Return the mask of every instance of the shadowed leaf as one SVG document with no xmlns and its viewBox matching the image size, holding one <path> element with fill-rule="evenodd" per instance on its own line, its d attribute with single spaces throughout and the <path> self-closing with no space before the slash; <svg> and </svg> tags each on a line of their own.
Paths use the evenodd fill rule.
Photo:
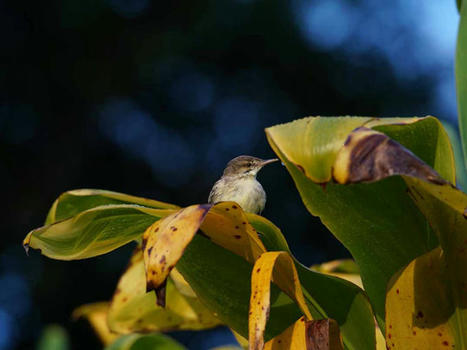
<svg viewBox="0 0 467 350">
<path fill-rule="evenodd" d="M 111 330 L 119 333 L 146 332 L 180 330 L 188 329 L 195 330 L 211 328 L 221 323 L 200 303 L 193 291 L 176 269 L 172 270 L 167 285 L 167 299 L 165 308 L 156 305 L 156 297 L 153 291 L 146 294 L 146 277 L 142 250 L 137 247 L 125 272 L 121 277 L 111 302 L 108 317 L 108 323 Z"/>
<path fill-rule="evenodd" d="M 106 347 L 105 350 L 186 350 L 186 348 L 174 340 L 162 334 L 154 334 L 146 335 L 136 334 L 132 334 L 121 337 L 112 344 Z"/>
</svg>

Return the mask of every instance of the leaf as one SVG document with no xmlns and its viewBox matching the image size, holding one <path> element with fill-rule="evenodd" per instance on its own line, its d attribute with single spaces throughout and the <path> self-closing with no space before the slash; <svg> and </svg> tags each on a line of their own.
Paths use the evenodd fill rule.
<svg viewBox="0 0 467 350">
<path fill-rule="evenodd" d="M 70 345 L 68 336 L 65 329 L 63 327 L 56 325 L 49 325 L 43 330 L 41 336 L 37 345 L 37 350 L 66 350 L 70 349 Z"/>
<path fill-rule="evenodd" d="M 108 326 L 107 321 L 107 317 L 109 309 L 109 302 L 97 302 L 90 304 L 82 305 L 73 311 L 72 316 L 75 319 L 85 317 L 89 322 L 93 328 L 95 332 L 104 345 L 110 344 L 116 340 L 119 336 L 118 334 L 112 333 Z"/>
<path fill-rule="evenodd" d="M 389 347 L 400 349 L 411 349 L 415 348 L 430 349 L 465 348 L 462 344 L 454 341 L 455 335 L 449 323 L 456 322 L 454 318 L 454 306 L 446 288 L 448 284 L 448 273 L 446 264 L 442 256 L 441 248 L 437 248 L 411 262 L 402 272 L 394 277 L 390 284 L 386 300 L 387 318 L 386 340 Z M 429 277 L 429 283 L 426 282 Z"/>
<path fill-rule="evenodd" d="M 366 295 L 358 286 L 343 280 L 312 271 L 295 260 L 296 265 L 306 300 L 314 318 L 331 318 L 336 320 L 339 324 L 346 349 L 373 349 L 375 345 L 375 329 L 372 311 Z M 272 223 L 265 218 L 254 214 L 246 213 L 248 220 L 261 236 L 268 250 L 290 252 L 284 237 L 279 229 Z"/>
<path fill-rule="evenodd" d="M 462 0 L 457 0 L 457 5 L 460 13 L 460 17 L 457 40 L 457 44 L 455 60 L 455 65 L 456 87 L 457 92 L 458 114 L 459 129 L 460 131 L 463 148 L 464 160 L 464 166 L 467 166 L 467 84 L 466 80 L 467 72 L 467 7 L 462 5 Z"/>
<path fill-rule="evenodd" d="M 120 338 L 112 344 L 106 347 L 105 350 L 184 350 L 187 349 L 174 340 L 162 334 L 154 334 L 146 335 L 134 334 L 130 334 L 132 335 L 127 335 Z"/>
<path fill-rule="evenodd" d="M 113 205 L 122 204 L 135 204 L 156 209 L 175 209 L 179 208 L 178 206 L 158 201 L 111 191 L 92 189 L 80 189 L 76 190 L 73 190 L 62 193 L 53 204 L 47 216 L 46 225 L 67 219 L 79 213 L 99 206 L 113 204 Z"/>
<path fill-rule="evenodd" d="M 222 322 L 244 337 L 248 337 L 248 307 L 251 289 L 251 273 L 253 266 L 243 258 L 216 244 L 204 236 L 196 234 L 177 264 L 177 268 L 196 293 L 202 303 Z M 281 332 L 300 317 L 301 313 L 296 304 L 274 284 L 271 287 L 271 307 L 270 318 L 266 328 L 265 339 L 270 339 Z"/>
<path fill-rule="evenodd" d="M 351 131 L 355 129 L 356 123 L 385 133 L 413 151 L 418 157 L 429 165 L 446 180 L 453 181 L 455 174 L 453 157 L 448 138 L 440 123 L 434 117 L 418 118 L 365 119 L 359 118 L 314 118 L 310 117 L 283 125 L 279 125 L 266 130 L 269 142 L 274 150 L 282 160 L 293 178 L 307 209 L 314 215 L 319 216 L 323 222 L 330 230 L 349 250 L 360 268 L 363 284 L 372 304 L 379 324 L 384 330 L 384 311 L 386 286 L 392 276 L 416 257 L 426 253 L 438 245 L 437 238 L 407 193 L 407 186 L 402 178 L 393 176 L 371 183 L 361 183 L 345 186 L 327 181 L 326 186 L 321 185 L 337 174 L 338 180 L 340 175 L 336 167 L 346 168 L 350 163 L 342 163 L 342 157 L 338 160 L 338 154 L 350 138 Z M 314 159 L 327 155 L 334 162 L 322 162 L 317 164 Z M 368 182 L 377 180 L 362 176 L 356 181 L 364 181 Z M 284 134 L 292 141 L 284 142 Z M 329 168 L 319 169 L 323 164 L 327 164 Z M 326 132 L 312 133 L 323 128 Z"/>
<path fill-rule="evenodd" d="M 333 276 L 341 278 L 353 283 L 357 285 L 362 289 L 363 287 L 358 267 L 353 260 L 349 259 L 345 259 L 343 260 L 336 260 L 316 265 L 311 266 L 311 269 L 320 272 Z"/>
<path fill-rule="evenodd" d="M 467 171 L 464 162 L 463 155 L 462 146 L 458 129 L 456 127 L 445 121 L 442 122 L 442 123 L 448 135 L 452 145 L 455 160 L 456 176 L 456 185 L 462 189 L 467 191 Z"/>
<path fill-rule="evenodd" d="M 175 210 L 167 209 L 155 209 L 143 207 L 136 205 L 105 205 L 84 211 L 71 218 L 33 230 L 24 238 L 23 245 L 27 251 L 29 247 L 40 250 L 46 257 L 62 260 L 69 260 L 89 258 L 109 252 L 141 236 L 147 227 L 164 216 L 170 215 Z"/>
<path fill-rule="evenodd" d="M 240 207 L 234 202 L 225 202 L 214 205 L 196 205 L 185 208 L 157 222 L 145 231 L 143 238 L 143 246 L 147 279 L 147 290 L 156 290 L 158 304 L 163 306 L 165 298 L 164 284 L 168 274 L 175 265 L 199 228 L 208 237 L 215 243 L 243 257 L 248 261 L 253 262 L 265 249 L 253 228 L 248 224 L 247 220 Z"/>
<path fill-rule="evenodd" d="M 264 350 L 287 350 L 291 349 L 322 350 L 343 350 L 343 346 L 339 334 L 339 328 L 336 322 L 333 320 L 326 319 L 313 321 L 314 320 L 306 320 L 305 317 L 302 317 L 282 333 L 265 344 Z"/>
<path fill-rule="evenodd" d="M 263 335 L 270 310 L 270 287 L 272 280 L 290 297 L 298 304 L 301 310 L 308 320 L 313 319 L 304 299 L 296 268 L 290 255 L 285 252 L 265 252 L 256 261 L 253 267 L 251 293 L 249 310 L 249 337 L 250 349 L 262 349 L 264 346 L 264 339 Z"/>
<path fill-rule="evenodd" d="M 111 330 L 120 333 L 163 331 L 184 330 L 197 330 L 215 327 L 220 323 L 200 302 L 188 284 L 176 269 L 172 270 L 167 286 L 167 304 L 165 308 L 156 305 L 156 297 L 153 291 L 146 294 L 146 278 L 142 249 L 137 247 L 126 270 L 120 279 L 111 302 L 108 318 L 108 323 Z"/>
</svg>

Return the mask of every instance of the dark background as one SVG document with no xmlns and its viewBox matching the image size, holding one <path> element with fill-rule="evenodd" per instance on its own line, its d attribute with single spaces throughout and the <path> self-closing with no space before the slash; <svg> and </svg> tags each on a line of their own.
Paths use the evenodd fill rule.
<svg viewBox="0 0 467 350">
<path fill-rule="evenodd" d="M 194 1 L 106 0 L 0 1 L 0 173 L 3 203 L 1 212 L 2 232 L 0 247 L 0 349 L 32 349 L 45 325 L 57 323 L 67 328 L 73 349 L 99 349 L 100 345 L 87 323 L 70 321 L 71 311 L 80 304 L 109 299 L 133 247 L 124 247 L 105 256 L 83 261 L 66 262 L 50 260 L 33 251 L 28 258 L 22 250 L 21 241 L 29 230 L 41 225 L 52 202 L 63 191 L 79 188 L 102 188 L 171 202 L 182 206 L 205 202 L 213 182 L 219 177 L 226 162 L 237 155 L 248 154 L 266 158 L 273 156 L 263 132 L 265 127 L 310 115 L 420 116 L 433 114 L 456 125 L 453 59 L 458 18 L 454 0 L 423 2 L 402 0 L 389 2 L 330 0 L 315 1 L 207 0 Z M 282 229 L 295 255 L 307 265 L 349 256 L 347 252 L 320 223 L 305 210 L 285 168 L 275 164 L 264 169 L 258 176 L 269 196 L 264 214 Z M 177 333 L 177 337 L 191 349 L 204 349 L 233 340 L 224 328 L 206 333 Z"/>
</svg>

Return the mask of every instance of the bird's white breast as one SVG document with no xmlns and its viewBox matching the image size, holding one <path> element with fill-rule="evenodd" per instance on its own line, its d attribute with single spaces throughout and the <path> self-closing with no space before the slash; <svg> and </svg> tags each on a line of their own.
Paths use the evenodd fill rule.
<svg viewBox="0 0 467 350">
<path fill-rule="evenodd" d="M 244 211 L 254 213 L 260 213 L 264 208 L 266 200 L 266 195 L 264 190 L 260 183 L 252 176 L 237 178 L 233 181 L 233 179 L 225 178 L 220 179 L 214 186 L 209 199 L 210 202 L 215 203 L 223 201 L 235 201 L 241 206 Z"/>
</svg>

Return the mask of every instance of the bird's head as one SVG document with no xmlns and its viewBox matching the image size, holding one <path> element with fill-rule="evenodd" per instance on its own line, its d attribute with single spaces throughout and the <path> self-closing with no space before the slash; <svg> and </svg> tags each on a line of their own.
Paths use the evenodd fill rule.
<svg viewBox="0 0 467 350">
<path fill-rule="evenodd" d="M 260 169 L 267 164 L 277 161 L 279 159 L 275 159 L 263 160 L 255 157 L 243 155 L 235 158 L 229 161 L 224 171 L 223 176 L 256 176 Z"/>
</svg>

